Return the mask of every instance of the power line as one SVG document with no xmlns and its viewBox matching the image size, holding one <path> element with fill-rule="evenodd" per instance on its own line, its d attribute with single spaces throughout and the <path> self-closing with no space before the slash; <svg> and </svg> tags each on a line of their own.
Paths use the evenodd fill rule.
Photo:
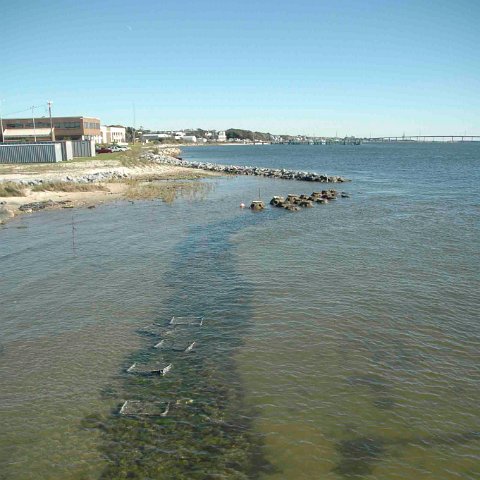
<svg viewBox="0 0 480 480">
<path fill-rule="evenodd" d="M 4 116 L 11 115 L 15 115 L 19 113 L 22 113 L 27 112 L 32 110 L 32 108 L 36 109 L 41 108 L 46 106 L 42 104 L 42 105 L 33 106 L 29 107 L 26 109 L 21 111 L 11 112 L 4 114 Z"/>
</svg>

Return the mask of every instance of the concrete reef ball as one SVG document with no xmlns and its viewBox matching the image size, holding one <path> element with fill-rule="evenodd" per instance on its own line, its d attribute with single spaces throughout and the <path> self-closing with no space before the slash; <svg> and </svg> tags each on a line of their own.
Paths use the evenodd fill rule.
<svg viewBox="0 0 480 480">
<path fill-rule="evenodd" d="M 338 194 L 336 190 L 332 189 L 328 189 L 330 190 L 315 191 L 310 195 L 302 194 L 301 195 L 295 194 L 288 194 L 286 198 L 276 195 L 270 201 L 270 205 L 292 211 L 296 211 L 300 210 L 300 207 L 307 208 L 312 208 L 314 203 L 326 204 L 331 200 L 335 200 Z M 341 198 L 349 198 L 349 195 L 345 192 L 341 192 Z"/>
<path fill-rule="evenodd" d="M 270 204 L 274 206 L 279 206 L 285 202 L 285 201 L 284 197 L 280 196 L 275 196 L 271 199 Z"/>
<path fill-rule="evenodd" d="M 263 201 L 252 201 L 250 208 L 255 211 L 259 211 L 264 209 L 265 207 L 265 205 Z"/>
</svg>

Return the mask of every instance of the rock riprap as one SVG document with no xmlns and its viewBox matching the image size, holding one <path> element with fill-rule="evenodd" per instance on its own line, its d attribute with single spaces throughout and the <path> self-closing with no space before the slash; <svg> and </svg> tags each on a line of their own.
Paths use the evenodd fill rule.
<svg viewBox="0 0 480 480">
<path fill-rule="evenodd" d="M 157 163 L 167 164 L 179 166 L 235 175 L 244 175 L 259 176 L 289 180 L 310 181 L 328 183 L 340 183 L 350 181 L 342 176 L 329 176 L 325 174 L 318 174 L 314 172 L 307 172 L 283 169 L 277 169 L 249 166 L 244 166 L 226 165 L 204 162 L 189 161 L 179 158 L 170 157 L 153 153 L 154 152 L 147 152 L 141 156 L 146 160 Z"/>
<path fill-rule="evenodd" d="M 19 210 L 25 213 L 30 213 L 54 207 L 69 207 L 73 204 L 70 200 L 58 201 L 47 200 L 47 201 L 34 202 L 21 205 L 19 208 Z"/>
</svg>

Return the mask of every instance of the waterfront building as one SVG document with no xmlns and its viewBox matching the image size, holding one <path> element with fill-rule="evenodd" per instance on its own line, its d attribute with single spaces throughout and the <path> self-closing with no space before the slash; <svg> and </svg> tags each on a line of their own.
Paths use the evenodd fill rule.
<svg viewBox="0 0 480 480">
<path fill-rule="evenodd" d="M 51 122 L 49 117 L 31 118 L 5 118 L 2 120 L 5 140 L 8 140 L 8 134 L 13 139 L 17 140 L 20 138 L 30 141 L 34 141 L 37 136 L 36 133 L 37 130 L 42 133 L 41 139 L 44 140 L 44 134 L 47 128 L 49 133 L 53 133 L 53 140 L 96 140 L 100 135 L 100 119 L 93 117 L 89 117 L 77 116 L 75 117 L 52 117 Z M 52 125 L 53 127 L 53 132 L 50 131 Z"/>
<path fill-rule="evenodd" d="M 98 139 L 96 139 L 98 143 L 104 143 L 108 144 L 115 143 L 126 143 L 126 128 L 122 126 L 116 125 L 112 125 L 108 126 L 103 124 L 100 128 L 100 134 Z"/>
<path fill-rule="evenodd" d="M 170 138 L 172 138 L 172 134 L 166 133 L 149 133 L 147 134 L 142 134 L 141 138 L 143 143 L 148 143 L 152 141 L 158 141 Z"/>
</svg>

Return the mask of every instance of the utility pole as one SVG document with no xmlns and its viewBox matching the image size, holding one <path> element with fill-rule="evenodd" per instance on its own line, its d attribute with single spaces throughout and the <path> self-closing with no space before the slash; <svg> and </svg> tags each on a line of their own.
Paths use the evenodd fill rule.
<svg viewBox="0 0 480 480">
<path fill-rule="evenodd" d="M 50 122 L 50 126 L 51 132 L 50 131 L 51 141 L 55 141 L 53 130 L 53 124 L 52 120 L 51 107 L 53 103 L 52 101 L 48 101 L 47 103 L 48 105 Z"/>
<path fill-rule="evenodd" d="M 32 119 L 33 123 L 34 137 L 34 142 L 36 143 L 37 140 L 36 135 L 36 128 L 35 123 L 34 112 L 35 106 L 33 106 L 31 107 L 32 111 Z"/>
<path fill-rule="evenodd" d="M 4 134 L 3 125 L 2 108 L 2 104 L 3 100 L 1 98 L 0 101 L 0 124 L 1 138 L 2 144 L 4 141 Z"/>
<path fill-rule="evenodd" d="M 133 140 L 132 138 L 134 147 L 135 146 L 136 124 L 136 113 L 135 102 L 133 102 Z"/>
</svg>

